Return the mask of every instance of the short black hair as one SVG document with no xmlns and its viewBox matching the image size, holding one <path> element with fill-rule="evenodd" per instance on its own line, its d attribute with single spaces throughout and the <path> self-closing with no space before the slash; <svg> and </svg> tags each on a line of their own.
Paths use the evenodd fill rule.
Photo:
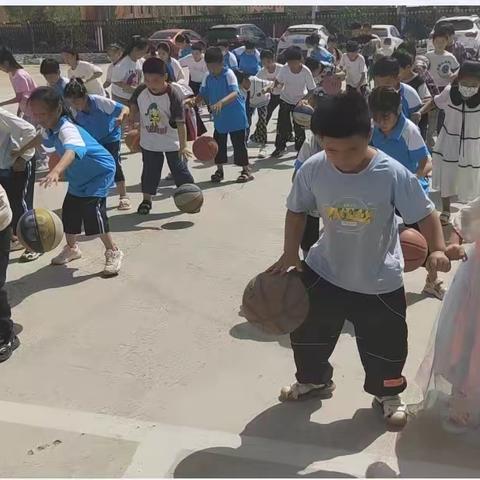
<svg viewBox="0 0 480 480">
<path fill-rule="evenodd" d="M 343 93 L 333 96 L 325 96 L 319 99 L 317 106 L 312 116 L 311 123 L 311 129 L 313 133 L 321 137 L 344 138 L 348 138 L 357 135 L 368 138 L 371 132 L 371 121 L 368 106 L 364 97 L 359 92 L 352 92 L 348 93 Z"/>
<path fill-rule="evenodd" d="M 249 75 L 246 73 L 240 70 L 234 70 L 234 73 L 237 79 L 239 85 L 241 85 L 241 84 L 244 80 L 249 78 Z"/>
<path fill-rule="evenodd" d="M 287 48 L 284 53 L 284 57 L 286 62 L 295 60 L 300 62 L 303 58 L 301 48 L 292 46 Z"/>
<path fill-rule="evenodd" d="M 444 38 L 448 39 L 451 35 L 450 30 L 443 25 L 440 25 L 433 33 L 432 40 L 436 39 L 437 38 Z"/>
<path fill-rule="evenodd" d="M 355 53 L 359 51 L 360 50 L 360 46 L 358 42 L 354 40 L 348 40 L 346 44 L 346 52 L 349 53 Z"/>
<path fill-rule="evenodd" d="M 362 28 L 362 24 L 358 22 L 355 22 L 351 24 L 350 29 L 353 30 L 361 29 Z"/>
<path fill-rule="evenodd" d="M 56 74 L 60 73 L 60 65 L 58 61 L 54 59 L 48 58 L 43 60 L 40 66 L 40 73 L 43 75 Z"/>
<path fill-rule="evenodd" d="M 262 50 L 260 56 L 261 59 L 274 59 L 274 55 L 273 51 L 269 50 Z"/>
<path fill-rule="evenodd" d="M 223 64 L 224 61 L 222 52 L 220 48 L 218 47 L 210 47 L 206 50 L 205 54 L 205 58 L 204 59 L 207 64 Z"/>
<path fill-rule="evenodd" d="M 321 65 L 319 61 L 317 59 L 310 57 L 308 57 L 305 62 L 305 66 L 313 73 L 313 71 L 318 69 Z"/>
<path fill-rule="evenodd" d="M 251 50 L 256 48 L 256 46 L 255 42 L 251 40 L 247 40 L 244 45 L 246 50 Z"/>
<path fill-rule="evenodd" d="M 74 56 L 76 58 L 77 62 L 80 58 L 78 50 L 72 47 L 66 46 L 65 46 L 61 49 L 61 53 L 66 53 Z"/>
<path fill-rule="evenodd" d="M 206 48 L 206 46 L 204 42 L 202 41 L 198 41 L 191 47 L 193 52 L 193 50 L 197 51 L 201 51 L 201 52 L 205 50 Z"/>
<path fill-rule="evenodd" d="M 72 98 L 77 99 L 86 97 L 88 94 L 87 90 L 82 79 L 78 78 L 72 78 L 69 82 L 65 87 L 64 92 L 64 98 Z"/>
<path fill-rule="evenodd" d="M 313 46 L 319 45 L 320 41 L 320 36 L 316 33 L 314 33 L 310 35 L 305 39 L 305 43 L 309 45 L 315 45 Z"/>
<path fill-rule="evenodd" d="M 464 62 L 460 68 L 458 75 L 458 79 L 460 79 L 468 77 L 475 78 L 479 80 L 480 80 L 480 62 L 476 61 L 469 60 Z"/>
<path fill-rule="evenodd" d="M 388 57 L 381 57 L 378 61 L 374 63 L 372 70 L 373 77 L 398 77 L 400 72 L 400 66 L 398 61 L 396 58 Z"/>
<path fill-rule="evenodd" d="M 186 34 L 178 34 L 175 39 L 175 43 L 181 43 L 186 42 L 184 43 L 191 44 L 189 36 Z"/>
<path fill-rule="evenodd" d="M 398 114 L 401 103 L 401 94 L 391 87 L 376 87 L 371 92 L 368 99 L 370 110 L 373 115 L 377 113 L 387 114 L 390 113 Z"/>
<path fill-rule="evenodd" d="M 229 48 L 230 44 L 229 42 L 225 40 L 226 41 L 221 41 L 217 42 L 216 46 L 219 47 Z"/>
<path fill-rule="evenodd" d="M 169 43 L 165 42 L 160 42 L 157 47 L 157 51 L 160 50 L 164 51 L 165 52 L 169 55 L 170 58 L 171 54 L 171 47 Z"/>
<path fill-rule="evenodd" d="M 442 32 L 442 34 L 446 34 L 450 36 L 455 34 L 455 30 L 454 25 L 450 22 L 443 22 L 438 24 L 434 27 L 434 33 L 436 32 L 435 31 Z"/>
<path fill-rule="evenodd" d="M 155 57 L 151 57 L 146 59 L 143 65 L 142 69 L 144 74 L 155 74 L 165 76 L 167 76 L 167 67 L 164 61 L 159 58 Z"/>
<path fill-rule="evenodd" d="M 397 50 L 392 54 L 392 58 L 396 59 L 398 61 L 400 68 L 406 68 L 414 65 L 414 57 L 408 52 L 404 50 L 400 49 L 398 50 Z"/>
</svg>

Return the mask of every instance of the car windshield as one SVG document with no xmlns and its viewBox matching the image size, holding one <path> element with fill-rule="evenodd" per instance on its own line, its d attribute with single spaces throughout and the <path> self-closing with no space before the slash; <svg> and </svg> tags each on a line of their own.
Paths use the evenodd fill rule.
<svg viewBox="0 0 480 480">
<path fill-rule="evenodd" d="M 457 31 L 462 31 L 469 30 L 473 28 L 473 23 L 471 20 L 465 19 L 459 19 L 457 20 L 447 20 L 440 22 L 437 23 L 437 27 L 438 26 L 444 25 L 448 23 L 452 24 L 456 32 Z"/>
<path fill-rule="evenodd" d="M 231 40 L 235 38 L 237 34 L 237 28 L 216 28 L 208 31 L 207 34 L 207 39 L 208 43 L 213 43 L 220 40 Z"/>
<path fill-rule="evenodd" d="M 170 31 L 166 30 L 168 31 L 159 31 L 154 33 L 151 38 L 157 40 L 163 40 L 171 38 L 173 38 L 177 32 L 178 31 Z"/>
<path fill-rule="evenodd" d="M 388 30 L 384 28 L 373 28 L 371 32 L 381 38 L 387 37 L 388 35 Z"/>
<path fill-rule="evenodd" d="M 287 29 L 287 30 L 289 34 L 302 35 L 310 35 L 314 33 L 318 33 L 319 30 L 315 28 L 305 28 L 297 27 L 299 28 L 291 27 Z"/>
</svg>

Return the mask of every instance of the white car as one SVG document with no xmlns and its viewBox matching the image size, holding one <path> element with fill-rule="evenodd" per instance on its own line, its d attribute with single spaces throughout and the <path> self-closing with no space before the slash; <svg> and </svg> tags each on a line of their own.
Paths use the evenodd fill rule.
<svg viewBox="0 0 480 480">
<path fill-rule="evenodd" d="M 277 58 L 288 48 L 294 46 L 300 47 L 303 53 L 307 54 L 307 48 L 305 42 L 307 37 L 315 33 L 319 34 L 320 40 L 320 46 L 326 46 L 329 35 L 330 35 L 327 29 L 323 25 L 308 24 L 298 25 L 290 26 L 284 33 L 279 40 L 277 48 Z"/>
<path fill-rule="evenodd" d="M 395 26 L 391 25 L 382 25 L 376 24 L 378 25 L 372 25 L 372 34 L 377 35 L 382 42 L 387 38 L 391 38 L 392 42 L 392 46 L 394 50 L 400 46 L 403 41 L 398 30 Z"/>
<path fill-rule="evenodd" d="M 469 51 L 477 55 L 480 48 L 480 17 L 476 15 L 472 15 L 469 16 L 443 17 L 437 21 L 430 35 L 430 37 L 427 43 L 427 50 L 433 50 L 433 33 L 436 27 L 442 24 L 451 23 L 455 30 L 456 39 Z"/>
</svg>

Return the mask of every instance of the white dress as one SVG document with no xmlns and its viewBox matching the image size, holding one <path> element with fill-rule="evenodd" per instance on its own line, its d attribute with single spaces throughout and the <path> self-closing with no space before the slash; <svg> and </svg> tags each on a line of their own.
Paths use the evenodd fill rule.
<svg viewBox="0 0 480 480">
<path fill-rule="evenodd" d="M 426 356 L 417 374 L 416 381 L 423 391 L 424 399 L 420 405 L 409 407 L 414 414 L 420 412 L 438 414 L 445 424 L 452 427 L 451 417 L 461 420 L 452 423 L 454 428 L 460 427 L 466 429 L 480 427 L 480 254 L 480 196 L 465 209 L 472 220 L 468 228 L 463 224 L 462 233 L 467 241 L 475 241 L 466 248 L 468 260 L 460 265 L 445 299 L 433 330 Z M 462 221 L 466 218 L 462 213 Z"/>
<path fill-rule="evenodd" d="M 449 85 L 434 100 L 436 106 L 445 112 L 445 120 L 432 153 L 433 169 L 433 188 L 440 191 L 442 197 L 458 196 L 460 203 L 467 203 L 480 195 L 480 95 L 478 94 L 465 102 L 458 91 L 458 87 L 454 85 Z"/>
</svg>

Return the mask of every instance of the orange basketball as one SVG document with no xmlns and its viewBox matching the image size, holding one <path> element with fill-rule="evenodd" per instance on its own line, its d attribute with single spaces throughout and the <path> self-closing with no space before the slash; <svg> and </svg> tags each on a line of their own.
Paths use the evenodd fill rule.
<svg viewBox="0 0 480 480">
<path fill-rule="evenodd" d="M 125 136 L 125 143 L 127 147 L 130 151 L 131 153 L 135 153 L 140 152 L 141 148 L 140 147 L 140 133 L 137 129 L 133 129 L 128 132 Z"/>
<path fill-rule="evenodd" d="M 198 160 L 207 162 L 208 161 L 213 161 L 217 155 L 218 149 L 218 145 L 214 138 L 207 136 L 201 136 L 196 139 L 193 145 L 192 149 L 195 156 Z"/>
<path fill-rule="evenodd" d="M 400 233 L 400 241 L 405 264 L 404 272 L 409 272 L 413 271 L 424 265 L 427 259 L 428 253 L 428 246 L 426 241 L 422 234 L 413 228 L 407 228 Z"/>
</svg>

